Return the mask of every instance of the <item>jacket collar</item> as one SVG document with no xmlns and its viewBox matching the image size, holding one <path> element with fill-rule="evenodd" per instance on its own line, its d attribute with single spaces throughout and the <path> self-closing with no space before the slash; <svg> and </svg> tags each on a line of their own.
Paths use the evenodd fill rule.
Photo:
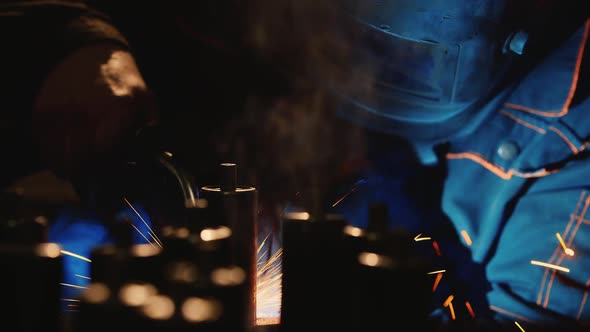
<svg viewBox="0 0 590 332">
<path fill-rule="evenodd" d="M 509 108 L 551 118 L 561 117 L 567 114 L 572 100 L 575 94 L 580 72 L 581 64 L 585 49 L 590 47 L 586 45 L 590 28 L 590 18 L 582 27 L 577 30 L 557 48 L 552 52 L 519 83 L 504 105 Z"/>
</svg>

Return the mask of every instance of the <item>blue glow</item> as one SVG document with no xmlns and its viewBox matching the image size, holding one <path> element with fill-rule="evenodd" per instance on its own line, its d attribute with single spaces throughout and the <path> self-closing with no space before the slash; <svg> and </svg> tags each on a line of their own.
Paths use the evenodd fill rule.
<svg viewBox="0 0 590 332">
<path fill-rule="evenodd" d="M 104 221 L 95 214 L 78 208 L 66 208 L 59 212 L 54 221 L 48 228 L 48 241 L 58 243 L 64 250 L 90 259 L 92 249 L 99 246 L 109 244 L 112 240 Z M 86 287 L 90 281 L 90 262 L 70 255 L 63 255 L 63 283 Z M 136 231 L 133 234 L 133 241 L 137 244 L 147 243 L 146 239 L 151 239 L 147 232 L 151 225 L 151 220 L 144 209 L 134 205 L 135 212 L 130 206 L 119 212 L 116 217 L 129 217 L 134 225 L 146 238 Z M 79 298 L 83 289 L 69 286 L 62 286 L 62 298 Z"/>
<path fill-rule="evenodd" d="M 119 212 L 116 216 L 116 218 L 122 218 L 126 217 L 132 220 L 132 224 L 136 227 L 138 231 L 133 232 L 133 243 L 138 244 L 145 244 L 151 241 L 153 242 L 155 240 L 148 234 L 152 233 L 153 235 L 152 223 L 147 213 L 147 211 L 140 206 L 133 204 L 133 208 L 129 207 Z"/>
</svg>

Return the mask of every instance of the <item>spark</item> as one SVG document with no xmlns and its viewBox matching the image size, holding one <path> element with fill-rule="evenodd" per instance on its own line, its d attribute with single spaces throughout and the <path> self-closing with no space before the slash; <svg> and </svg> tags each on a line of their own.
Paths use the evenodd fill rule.
<svg viewBox="0 0 590 332">
<path fill-rule="evenodd" d="M 437 255 L 438 256 L 442 256 L 442 254 L 439 247 L 438 243 L 435 241 L 433 241 L 432 244 L 434 248 Z"/>
<path fill-rule="evenodd" d="M 281 247 L 275 250 L 273 254 L 268 256 L 272 249 L 268 241 L 270 234 L 262 240 L 257 249 L 257 272 L 256 295 L 256 325 L 262 325 L 277 324 L 280 320 L 280 311 L 282 296 L 282 257 L 283 251 Z"/>
<path fill-rule="evenodd" d="M 162 242 L 157 236 L 149 225 L 135 208 L 127 199 L 128 198 L 123 197 L 124 200 L 140 219 L 144 223 L 148 230 L 148 233 L 160 247 L 164 247 Z"/>
<path fill-rule="evenodd" d="M 531 264 L 545 267 L 561 271 L 566 272 L 570 272 L 570 270 L 571 269 L 560 266 L 544 262 L 533 260 L 531 260 Z"/>
<path fill-rule="evenodd" d="M 463 230 L 460 232 L 465 241 L 465 243 L 468 245 L 466 246 L 470 246 L 472 245 L 472 241 L 469 235 L 466 230 Z"/>
<path fill-rule="evenodd" d="M 516 321 L 514 322 L 517 327 L 523 332 L 526 332 L 520 324 Z"/>
<path fill-rule="evenodd" d="M 62 301 L 71 302 L 80 302 L 80 300 L 78 299 L 66 298 L 61 299 Z"/>
<path fill-rule="evenodd" d="M 157 247 L 142 233 L 135 225 L 131 224 L 130 225 L 148 242 L 146 243 L 148 243 L 152 245 L 153 247 L 157 249 Z"/>
<path fill-rule="evenodd" d="M 344 200 L 345 198 L 355 191 L 356 191 L 357 187 L 353 187 L 350 191 L 345 194 L 334 203 L 333 203 L 332 207 L 334 207 Z"/>
<path fill-rule="evenodd" d="M 77 304 L 67 304 L 67 307 L 78 307 L 81 305 Z"/>
<path fill-rule="evenodd" d="M 448 307 L 449 307 L 450 312 L 452 320 L 455 320 L 456 318 L 454 308 L 452 303 L 449 303 Z"/>
<path fill-rule="evenodd" d="M 570 256 L 574 256 L 574 251 L 566 246 L 564 241 L 559 233 L 556 233 L 556 236 L 564 251 L 566 255 Z"/>
<path fill-rule="evenodd" d="M 469 313 L 472 318 L 475 318 L 475 314 L 471 305 L 469 301 L 467 301 L 466 300 L 465 305 Z"/>
<path fill-rule="evenodd" d="M 91 280 L 91 278 L 89 277 L 77 274 L 73 274 L 77 277 L 79 277 L 85 279 Z"/>
<path fill-rule="evenodd" d="M 443 273 L 438 273 L 436 276 L 436 278 L 433 285 L 432 292 L 435 292 L 443 276 Z"/>
<path fill-rule="evenodd" d="M 443 304 L 444 308 L 445 307 L 449 306 L 454 298 L 454 295 L 449 295 L 448 297 Z"/>
<path fill-rule="evenodd" d="M 260 261 L 261 258 L 259 254 L 260 254 L 261 250 L 265 247 L 266 243 L 266 242 L 269 238 L 271 234 L 267 234 L 261 242 L 259 246 L 257 247 L 257 251 L 258 259 L 256 260 Z"/>
<path fill-rule="evenodd" d="M 81 255 L 68 251 L 64 250 L 60 250 L 60 251 L 62 254 L 77 258 L 88 262 L 92 262 L 91 260 Z"/>
<path fill-rule="evenodd" d="M 426 274 L 438 274 L 446 272 L 446 270 L 442 269 L 444 270 L 441 270 L 429 272 Z"/>
<path fill-rule="evenodd" d="M 87 289 L 88 287 L 81 286 L 72 284 L 64 283 L 59 283 L 60 285 L 76 288 L 83 289 Z"/>
<path fill-rule="evenodd" d="M 421 237 L 422 235 L 422 233 L 419 234 L 414 237 L 414 239 L 416 242 L 420 241 L 431 240 L 431 237 Z"/>
</svg>

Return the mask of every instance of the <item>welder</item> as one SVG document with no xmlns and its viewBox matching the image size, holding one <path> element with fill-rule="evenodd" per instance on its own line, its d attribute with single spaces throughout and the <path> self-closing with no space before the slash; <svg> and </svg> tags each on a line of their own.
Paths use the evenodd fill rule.
<svg viewBox="0 0 590 332">
<path fill-rule="evenodd" d="M 442 168 L 442 194 L 439 206 L 454 227 L 457 237 L 469 251 L 471 260 L 483 267 L 488 286 L 485 296 L 486 306 L 472 313 L 504 325 L 511 326 L 581 327 L 590 323 L 590 305 L 586 301 L 590 287 L 590 231 L 587 213 L 590 202 L 590 163 L 587 148 L 590 137 L 590 121 L 586 113 L 589 106 L 590 46 L 587 42 L 590 25 L 587 11 L 572 2 L 478 0 L 474 1 L 422 0 L 373 1 L 349 0 L 339 2 L 358 26 L 360 44 L 354 52 L 356 63 L 370 68 L 367 74 L 355 76 L 371 87 L 363 91 L 353 91 L 330 82 L 330 88 L 342 98 L 341 116 L 376 133 L 372 144 L 381 146 L 373 164 L 395 158 L 396 148 L 385 146 L 383 137 L 396 136 L 408 142 L 420 165 Z M 390 191 L 391 212 L 402 210 L 390 182 L 382 181 L 396 172 L 395 164 L 390 162 L 389 167 L 374 168 L 364 190 L 358 189 L 335 208 L 362 224 L 354 210 L 363 206 L 361 196 Z M 450 321 L 456 318 L 441 304 L 435 315 Z M 461 302 L 455 308 L 468 312 Z"/>
<path fill-rule="evenodd" d="M 107 207 L 99 206 L 94 198 L 101 190 L 99 185 L 109 190 L 114 180 L 113 172 L 122 162 L 125 144 L 140 129 L 155 122 L 157 110 L 151 93 L 139 69 L 128 41 L 107 15 L 79 1 L 41 1 L 0 1 L 0 40 L 2 40 L 0 90 L 2 117 L 0 121 L 0 140 L 4 154 L 0 176 L 0 201 L 17 201 L 23 204 L 1 204 L 0 222 L 22 217 L 32 213 L 42 213 L 51 217 L 46 241 L 58 242 L 65 249 L 87 257 L 90 248 L 108 240 L 108 232 L 99 213 L 107 212 Z M 86 276 L 87 266 L 85 262 L 72 260 L 73 264 L 67 264 L 65 281 L 76 282 L 73 271 Z"/>
</svg>

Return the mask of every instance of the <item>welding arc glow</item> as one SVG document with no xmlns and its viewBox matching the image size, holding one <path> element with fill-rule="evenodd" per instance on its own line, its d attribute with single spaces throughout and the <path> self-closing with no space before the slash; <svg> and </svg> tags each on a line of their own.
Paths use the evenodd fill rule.
<svg viewBox="0 0 590 332">
<path fill-rule="evenodd" d="M 260 325 L 277 324 L 280 320 L 280 315 L 282 292 L 282 247 L 273 251 L 272 245 L 269 243 L 270 233 L 259 244 L 257 250 L 257 272 L 256 295 L 256 324 Z"/>
</svg>

